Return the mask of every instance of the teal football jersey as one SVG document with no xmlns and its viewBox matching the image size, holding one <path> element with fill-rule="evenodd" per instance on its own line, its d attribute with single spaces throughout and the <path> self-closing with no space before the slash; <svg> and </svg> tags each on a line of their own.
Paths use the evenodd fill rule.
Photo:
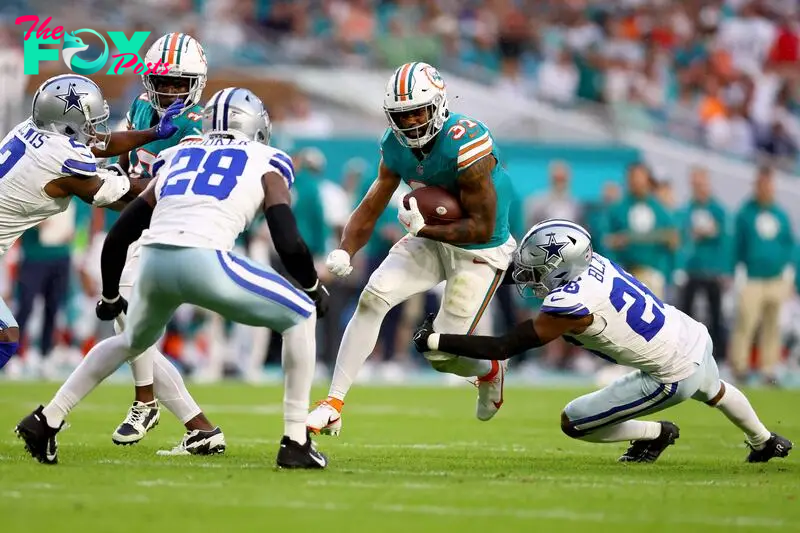
<svg viewBox="0 0 800 533">
<path fill-rule="evenodd" d="M 152 164 L 160 152 L 175 145 L 187 138 L 199 138 L 202 134 L 202 106 L 195 105 L 182 113 L 174 122 L 179 128 L 177 132 L 169 138 L 151 142 L 134 150 L 129 153 L 130 166 L 128 171 L 132 175 L 138 174 L 144 177 L 151 177 L 150 170 Z M 147 93 L 142 93 L 132 104 L 130 109 L 126 116 L 128 124 L 128 129 L 137 130 L 146 130 L 158 124 L 159 116 L 150 105 Z"/>
<path fill-rule="evenodd" d="M 482 158 L 491 155 L 498 161 L 491 176 L 496 192 L 497 202 L 495 228 L 491 240 L 486 243 L 459 246 L 466 249 L 481 249 L 502 246 L 509 238 L 509 208 L 513 195 L 509 176 L 503 166 L 499 149 L 494 142 L 492 135 L 483 123 L 460 114 L 450 113 L 441 130 L 435 138 L 431 151 L 421 160 L 417 159 L 412 150 L 399 142 L 391 128 L 387 129 L 381 141 L 381 150 L 384 164 L 391 170 L 399 175 L 413 189 L 429 186 L 441 186 L 458 197 L 459 193 L 457 181 L 460 173 Z"/>
</svg>

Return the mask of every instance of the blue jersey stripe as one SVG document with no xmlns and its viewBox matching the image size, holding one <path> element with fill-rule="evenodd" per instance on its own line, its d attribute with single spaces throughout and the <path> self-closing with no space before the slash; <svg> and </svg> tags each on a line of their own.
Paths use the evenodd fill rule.
<svg viewBox="0 0 800 533">
<path fill-rule="evenodd" d="M 286 180 L 289 187 L 291 188 L 294 182 L 295 178 L 293 164 L 291 158 L 281 153 L 274 154 L 269 163 L 276 168 L 279 172 Z"/>
<path fill-rule="evenodd" d="M 71 159 L 64 160 L 62 167 L 61 172 L 65 174 L 78 175 L 95 174 L 97 170 L 96 162 L 88 162 Z"/>
</svg>

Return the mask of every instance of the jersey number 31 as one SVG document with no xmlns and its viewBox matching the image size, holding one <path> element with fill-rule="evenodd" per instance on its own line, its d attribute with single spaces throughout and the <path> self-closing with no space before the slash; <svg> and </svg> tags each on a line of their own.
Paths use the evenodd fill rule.
<svg viewBox="0 0 800 533">
<path fill-rule="evenodd" d="M 210 196 L 220 200 L 226 200 L 244 172 L 248 157 L 245 151 L 234 148 L 227 148 L 210 152 L 198 147 L 187 147 L 178 151 L 169 167 L 171 171 L 167 176 L 159 197 L 185 194 L 189 191 L 196 195 Z M 158 161 L 153 168 L 154 173 L 158 171 Z"/>
<path fill-rule="evenodd" d="M 644 284 L 621 268 L 615 265 L 617 272 L 623 277 L 614 277 L 610 299 L 611 303 L 617 311 L 621 312 L 629 305 L 625 314 L 626 322 L 634 332 L 644 338 L 648 342 L 658 334 L 665 324 L 665 316 L 663 312 L 664 304 Z"/>
</svg>

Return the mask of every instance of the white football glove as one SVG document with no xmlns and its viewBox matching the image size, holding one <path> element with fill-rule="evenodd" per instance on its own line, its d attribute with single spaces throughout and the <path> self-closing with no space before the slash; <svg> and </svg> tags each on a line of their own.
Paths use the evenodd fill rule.
<svg viewBox="0 0 800 533">
<path fill-rule="evenodd" d="M 336 249 L 329 254 L 326 260 L 326 266 L 331 273 L 339 277 L 346 277 L 352 272 L 353 268 L 350 263 L 350 256 L 348 252 L 342 249 Z"/>
<path fill-rule="evenodd" d="M 421 212 L 419 211 L 416 199 L 412 197 L 409 200 L 409 208 L 406 209 L 401 198 L 398 208 L 398 219 L 402 225 L 406 228 L 409 233 L 416 236 L 425 226 L 425 221 Z"/>
</svg>

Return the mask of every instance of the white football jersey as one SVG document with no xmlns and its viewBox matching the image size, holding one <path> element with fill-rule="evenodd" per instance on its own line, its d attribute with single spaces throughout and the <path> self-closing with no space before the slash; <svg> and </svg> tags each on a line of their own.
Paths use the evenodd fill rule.
<svg viewBox="0 0 800 533">
<path fill-rule="evenodd" d="M 141 235 L 140 244 L 163 244 L 186 247 L 205 248 L 228 251 L 232 249 L 239 234 L 247 228 L 261 208 L 264 200 L 262 177 L 266 172 L 277 172 L 283 176 L 288 188 L 293 187 L 294 171 L 291 158 L 282 151 L 254 141 L 213 136 L 186 142 L 161 152 L 152 167 L 156 180 L 155 191 L 157 202 L 149 228 Z"/>
<path fill-rule="evenodd" d="M 15 127 L 0 143 L 0 256 L 5 254 L 23 232 L 51 216 L 67 209 L 71 198 L 52 198 L 45 193 L 44 188 L 49 182 L 64 176 L 71 175 L 90 178 L 97 175 L 96 159 L 88 147 L 63 135 L 37 129 L 29 118 Z"/>
<path fill-rule="evenodd" d="M 665 383 L 677 382 L 691 375 L 704 356 L 709 336 L 705 326 L 674 307 L 664 303 L 636 278 L 605 257 L 594 253 L 589 269 L 577 279 L 549 293 L 542 304 L 541 311 L 562 316 L 580 316 L 593 315 L 594 322 L 581 334 L 565 336 L 566 340 L 612 362 L 638 369 Z"/>
</svg>

